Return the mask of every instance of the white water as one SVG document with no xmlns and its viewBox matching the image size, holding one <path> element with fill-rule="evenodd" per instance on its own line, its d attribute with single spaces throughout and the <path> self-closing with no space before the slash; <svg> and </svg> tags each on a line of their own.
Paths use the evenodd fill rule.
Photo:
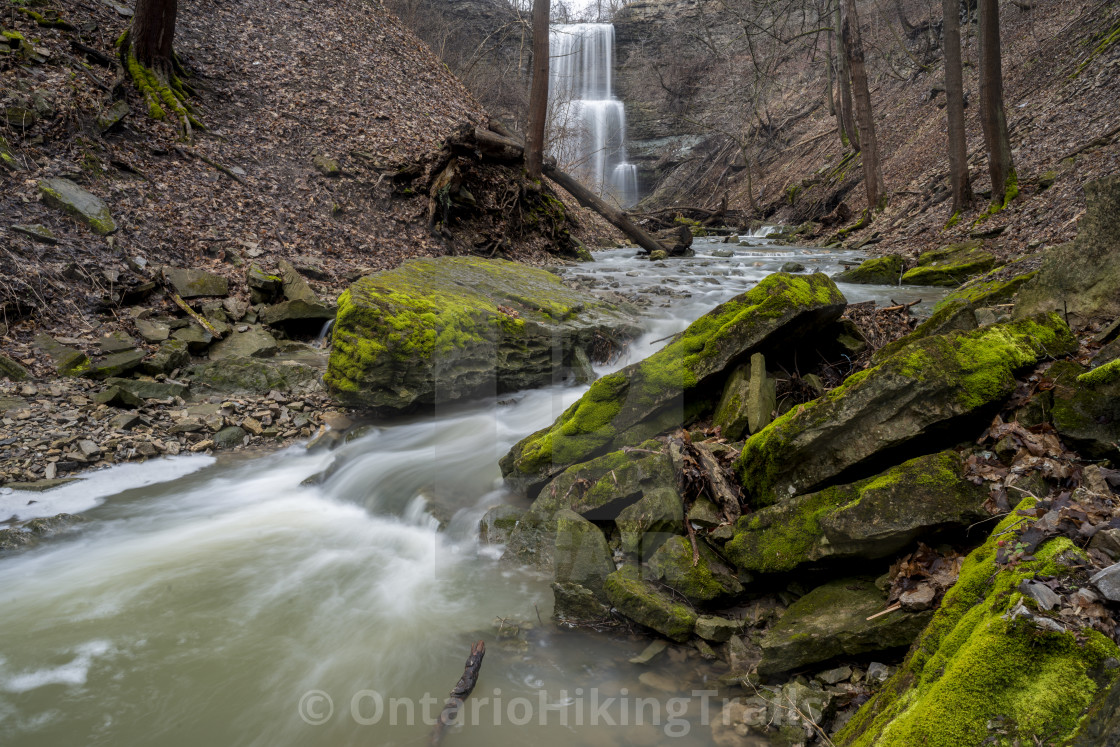
<svg viewBox="0 0 1120 747">
<path fill-rule="evenodd" d="M 0 740 L 5 746 L 104 745 L 425 745 L 429 728 L 418 719 L 424 694 L 442 699 L 458 677 L 471 642 L 482 637 L 489 647 L 474 699 L 490 698 L 476 725 L 448 735 L 444 745 L 711 745 L 697 698 L 687 703 L 687 737 L 666 738 L 665 724 L 577 726 L 576 691 L 597 688 L 602 696 L 669 697 L 638 682 L 645 668 L 627 663 L 648 641 L 559 631 L 548 625 L 552 596 L 547 580 L 527 570 L 505 568 L 474 537 L 484 508 L 513 499 L 502 490 L 496 462 L 517 439 L 551 422 L 586 388 L 554 387 L 479 401 L 423 417 L 389 422 L 329 452 L 294 448 L 262 457 L 178 457 L 96 473 L 83 484 L 91 508 L 79 529 L 0 560 Z M 686 299 L 655 295 L 644 335 L 614 367 L 646 356 L 702 312 L 753 285 L 790 258 L 833 274 L 850 255 L 792 248 L 734 247 L 735 257 L 717 259 L 710 252 L 731 246 L 698 239 L 695 258 L 657 263 L 634 259 L 632 249 L 598 252 L 598 262 L 573 269 L 624 292 L 669 287 L 690 293 Z M 707 667 L 694 658 L 674 664 L 663 658 L 655 669 L 679 683 L 684 693 L 711 688 Z M 918 298 L 930 289 L 842 286 L 849 300 Z M 505 647 L 495 633 L 498 618 L 536 624 L 525 647 Z M 388 697 L 412 699 L 416 718 L 389 724 Z M 509 702 L 527 697 L 535 710 L 530 725 L 510 724 Z M 373 691 L 385 698 L 383 719 L 370 725 Z M 331 698 L 334 710 L 321 726 L 309 723 L 328 711 L 317 690 Z M 322 485 L 302 485 L 306 478 L 334 466 Z M 494 691 L 504 700 L 495 726 Z M 441 532 L 431 512 L 448 518 Z"/>
<path fill-rule="evenodd" d="M 614 26 L 606 23 L 554 24 L 550 29 L 549 101 L 551 130 L 550 152 L 562 166 L 603 195 L 615 200 L 623 207 L 630 207 L 638 201 L 637 167 L 628 162 L 626 150 L 626 123 L 623 103 L 614 95 L 613 84 Z"/>
</svg>

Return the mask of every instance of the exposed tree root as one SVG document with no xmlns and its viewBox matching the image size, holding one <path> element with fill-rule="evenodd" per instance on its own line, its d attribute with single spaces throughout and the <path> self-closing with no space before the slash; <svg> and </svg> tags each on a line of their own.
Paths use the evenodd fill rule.
<svg viewBox="0 0 1120 747">
<path fill-rule="evenodd" d="M 166 120 L 170 114 L 176 121 L 184 139 L 190 140 L 194 129 L 206 130 L 197 117 L 188 97 L 194 92 L 179 76 L 185 72 L 177 58 L 173 57 L 169 70 L 163 71 L 142 65 L 133 53 L 128 31 L 124 31 L 117 43 L 121 64 L 126 74 L 145 98 L 149 116 L 157 120 Z"/>
</svg>

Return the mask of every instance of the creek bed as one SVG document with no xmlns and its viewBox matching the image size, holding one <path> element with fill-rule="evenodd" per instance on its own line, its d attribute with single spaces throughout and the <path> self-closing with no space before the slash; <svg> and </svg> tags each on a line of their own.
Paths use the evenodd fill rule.
<svg viewBox="0 0 1120 747">
<path fill-rule="evenodd" d="M 586 389 L 560 385 L 439 409 L 435 414 L 383 423 L 327 452 L 294 447 L 267 455 L 187 456 L 106 470 L 52 493 L 0 495 L 0 509 L 45 499 L 86 518 L 78 530 L 0 560 L 0 729 L 6 745 L 282 745 L 427 744 L 426 714 L 434 716 L 460 673 L 472 640 L 486 639 L 488 650 L 465 729 L 448 733 L 445 745 L 597 745 L 712 745 L 705 709 L 718 713 L 718 704 L 694 693 L 714 690 L 712 669 L 697 657 L 663 654 L 652 668 L 628 663 L 651 639 L 556 630 L 549 622 L 553 597 L 547 577 L 499 564 L 495 551 L 476 542 L 477 519 L 492 504 L 515 501 L 502 487 L 496 462 L 517 440 L 551 422 Z M 597 261 L 564 270 L 626 294 L 648 295 L 644 334 L 611 369 L 647 356 L 698 316 L 793 260 L 832 275 L 856 254 L 798 247 L 738 246 L 700 238 L 696 258 L 650 263 L 623 249 L 596 252 Z M 924 308 L 945 293 L 936 289 L 841 285 L 849 301 L 907 302 L 922 297 Z M 304 481 L 330 468 L 320 485 Z"/>
</svg>

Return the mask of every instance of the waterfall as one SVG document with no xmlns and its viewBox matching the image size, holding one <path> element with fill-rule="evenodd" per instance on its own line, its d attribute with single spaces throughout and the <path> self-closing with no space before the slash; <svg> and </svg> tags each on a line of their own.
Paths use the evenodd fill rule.
<svg viewBox="0 0 1120 747">
<path fill-rule="evenodd" d="M 553 24 L 550 29 L 550 56 L 549 101 L 551 136 L 549 153 L 556 158 L 560 165 L 596 191 L 627 208 L 638 201 L 637 167 L 627 161 L 624 105 L 613 93 L 613 62 L 614 26 L 607 23 Z"/>
</svg>

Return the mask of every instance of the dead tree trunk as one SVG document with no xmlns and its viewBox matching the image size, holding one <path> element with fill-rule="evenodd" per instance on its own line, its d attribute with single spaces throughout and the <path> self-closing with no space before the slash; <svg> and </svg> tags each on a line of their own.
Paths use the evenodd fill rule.
<svg viewBox="0 0 1120 747">
<path fill-rule="evenodd" d="M 137 0 L 130 38 L 133 53 L 141 64 L 168 76 L 172 69 L 173 41 L 175 30 L 177 7 L 177 0 Z"/>
<path fill-rule="evenodd" d="M 878 208 L 886 198 L 874 124 L 873 113 L 865 68 L 864 55 L 854 0 L 843 0 L 841 30 L 851 74 L 853 96 L 860 134 L 865 186 L 869 211 Z"/>
<path fill-rule="evenodd" d="M 577 199 L 581 205 L 597 212 L 632 240 L 648 252 L 668 249 L 661 245 L 649 234 L 631 221 L 617 208 L 604 201 L 569 175 L 557 169 L 554 165 L 546 163 L 543 168 L 544 174 L 555 182 Z"/>
<path fill-rule="evenodd" d="M 980 72 L 979 96 L 981 120 L 989 161 L 989 169 L 992 185 L 992 203 L 1002 205 L 1007 201 L 1009 185 L 1014 179 L 1011 151 L 1003 101 L 1000 39 L 999 10 L 997 0 L 979 0 Z"/>
<path fill-rule="evenodd" d="M 539 180 L 541 175 L 547 111 L 549 64 L 549 0 L 534 0 L 532 20 L 533 30 L 533 72 L 530 95 L 527 135 L 526 160 L 527 175 L 530 179 Z"/>
<path fill-rule="evenodd" d="M 963 84 L 959 18 L 960 6 L 959 0 L 943 0 L 943 15 L 945 79 L 948 140 L 948 151 L 950 166 L 950 182 L 952 193 L 952 210 L 954 214 L 964 209 L 972 201 L 967 159 L 967 148 L 964 115 Z"/>
</svg>

